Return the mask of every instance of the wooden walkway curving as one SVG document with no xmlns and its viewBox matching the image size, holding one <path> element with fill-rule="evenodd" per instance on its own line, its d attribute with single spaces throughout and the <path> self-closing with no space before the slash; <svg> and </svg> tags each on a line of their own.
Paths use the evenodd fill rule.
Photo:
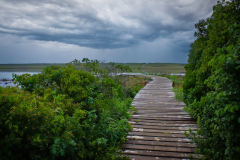
<svg viewBox="0 0 240 160">
<path fill-rule="evenodd" d="M 193 157 L 198 158 L 194 153 L 195 146 L 189 142 L 191 141 L 185 137 L 184 132 L 189 129 L 189 127 L 193 130 L 197 130 L 196 120 L 190 117 L 187 112 L 183 111 L 184 103 L 176 101 L 173 95 L 175 95 L 172 89 L 172 83 L 169 79 L 162 77 L 153 76 L 153 81 L 146 85 L 135 97 L 132 104 L 139 111 L 133 115 L 130 123 L 132 124 L 133 130 L 128 133 L 127 140 L 123 146 L 124 150 L 124 154 L 127 154 L 133 160 L 166 160 L 189 159 L 190 155 Z"/>
</svg>

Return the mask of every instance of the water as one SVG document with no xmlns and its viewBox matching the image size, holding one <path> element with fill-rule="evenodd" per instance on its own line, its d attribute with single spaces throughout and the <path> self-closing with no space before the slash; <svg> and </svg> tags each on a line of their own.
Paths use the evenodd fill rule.
<svg viewBox="0 0 240 160">
<path fill-rule="evenodd" d="M 39 72 L 11 72 L 5 71 L 7 72 L 3 71 L 0 71 L 0 80 L 5 79 L 8 81 L 0 81 L 0 85 L 1 87 L 12 86 L 16 86 L 16 84 L 13 84 L 12 79 L 12 75 L 13 73 L 19 75 L 21 75 L 27 73 L 32 74 L 30 75 L 41 73 Z"/>
<path fill-rule="evenodd" d="M 178 75 L 185 76 L 185 73 L 172 73 L 169 75 Z"/>
<path fill-rule="evenodd" d="M 119 73 L 116 75 L 122 75 L 120 74 L 125 75 L 143 75 L 143 73 Z"/>
<path fill-rule="evenodd" d="M 32 74 L 30 75 L 41 73 L 39 72 L 12 72 L 4 71 L 0 71 L 0 79 L 12 79 L 12 75 L 13 73 L 19 75 L 21 75 L 27 73 Z"/>
</svg>

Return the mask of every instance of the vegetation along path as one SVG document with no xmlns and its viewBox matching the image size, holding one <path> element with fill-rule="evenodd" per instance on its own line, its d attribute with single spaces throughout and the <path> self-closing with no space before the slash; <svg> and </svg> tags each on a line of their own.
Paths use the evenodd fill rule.
<svg viewBox="0 0 240 160">
<path fill-rule="evenodd" d="M 184 103 L 175 100 L 174 95 L 175 95 L 172 89 L 172 81 L 166 78 L 162 77 L 152 76 L 153 81 L 146 85 L 135 97 L 133 101 L 132 105 L 136 107 L 137 113 L 133 114 L 132 118 L 130 122 L 133 128 L 131 132 L 128 133 L 127 140 L 123 146 L 124 150 L 124 154 L 128 154 L 131 159 L 142 160 L 150 160 L 161 159 L 165 160 L 190 159 L 191 157 L 198 158 L 194 153 L 195 146 L 189 142 L 191 141 L 185 137 L 184 132 L 189 129 L 189 127 L 193 130 L 197 130 L 196 119 L 191 118 L 187 112 L 183 111 Z"/>
</svg>

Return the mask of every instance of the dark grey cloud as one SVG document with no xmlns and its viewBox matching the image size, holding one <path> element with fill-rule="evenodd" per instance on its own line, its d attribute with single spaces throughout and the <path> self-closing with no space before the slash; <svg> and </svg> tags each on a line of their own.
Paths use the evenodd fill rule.
<svg viewBox="0 0 240 160">
<path fill-rule="evenodd" d="M 218 0 L 207 0 L 203 1 L 195 0 L 121 0 L 65 0 L 58 1 L 54 0 L 0 0 L 0 32 L 3 34 L 8 34 L 26 38 L 30 40 L 44 41 L 48 42 L 50 41 L 68 44 L 72 44 L 84 47 L 99 49 L 107 49 L 126 48 L 141 44 L 143 42 L 153 42 L 159 39 L 166 39 L 170 42 L 176 45 L 175 49 L 185 53 L 189 49 L 189 45 L 193 35 L 194 25 L 198 20 L 210 16 L 212 11 L 212 7 Z M 184 36 L 181 38 L 175 36 L 175 35 Z"/>
<path fill-rule="evenodd" d="M 57 42 L 37 41 L 33 41 L 25 37 L 14 36 L 7 34 L 0 34 L 0 63 L 62 63 L 66 63 L 71 61 L 74 59 L 78 59 L 87 58 L 92 59 L 105 60 L 108 62 L 121 62 L 125 63 L 129 62 L 136 63 L 159 62 L 168 63 L 185 63 L 187 59 L 187 51 L 189 50 L 189 46 L 181 47 L 176 45 L 177 42 L 182 40 L 177 37 L 184 37 L 184 34 L 179 34 L 175 36 L 170 39 L 158 39 L 152 42 L 144 41 L 138 43 L 140 44 L 135 46 L 115 49 L 94 49 L 86 47 L 80 47 L 76 45 L 71 45 Z M 172 39 L 176 39 L 173 43 Z M 181 46 L 184 44 L 180 44 Z"/>
</svg>

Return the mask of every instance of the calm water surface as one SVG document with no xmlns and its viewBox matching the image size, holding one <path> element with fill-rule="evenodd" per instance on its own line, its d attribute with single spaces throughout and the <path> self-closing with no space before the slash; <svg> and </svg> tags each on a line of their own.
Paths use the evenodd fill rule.
<svg viewBox="0 0 240 160">
<path fill-rule="evenodd" d="M 0 79 L 5 79 L 9 80 L 4 82 L 2 81 L 0 81 L 0 85 L 1 87 L 12 86 L 17 86 L 11 81 L 10 80 L 12 79 L 12 75 L 13 73 L 19 75 L 21 75 L 27 73 L 32 74 L 30 75 L 41 73 L 39 72 L 13 72 L 15 71 L 11 72 L 5 71 L 7 72 L 3 71 L 0 71 Z"/>
</svg>

